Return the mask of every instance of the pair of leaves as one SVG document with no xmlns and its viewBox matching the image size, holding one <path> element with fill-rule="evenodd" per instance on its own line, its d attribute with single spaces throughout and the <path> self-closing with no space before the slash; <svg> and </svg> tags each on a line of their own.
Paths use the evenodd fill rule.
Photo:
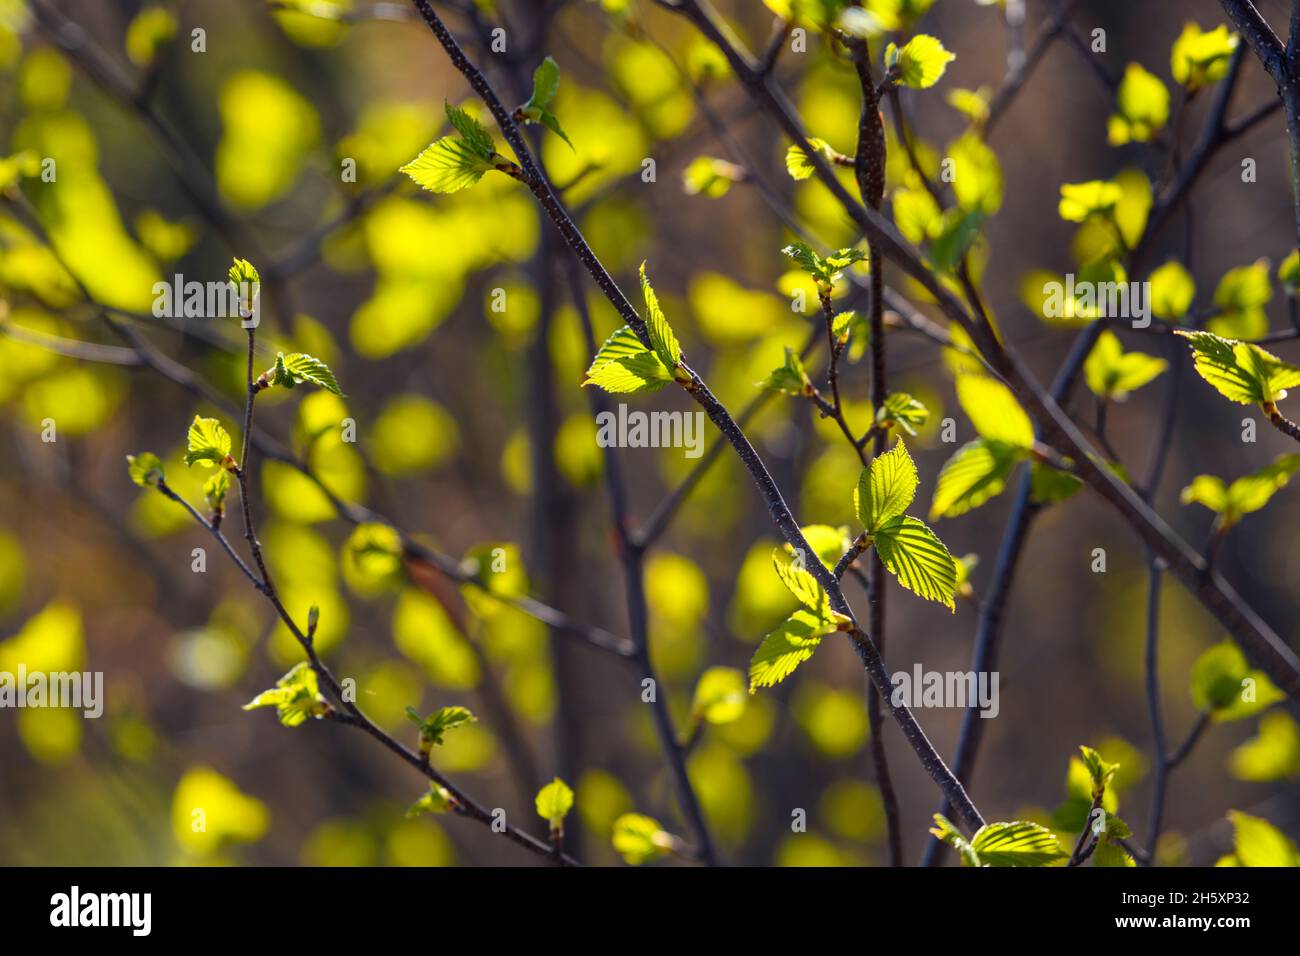
<svg viewBox="0 0 1300 956">
<path fill-rule="evenodd" d="M 1034 432 L 1032 422 L 1007 386 L 993 378 L 974 372 L 963 372 L 956 377 L 957 399 L 980 437 L 962 446 L 944 465 L 939 475 L 929 514 L 932 521 L 942 517 L 956 517 L 971 511 L 1002 492 L 1013 468 L 1031 455 L 1034 445 Z M 1053 488 L 1055 498 L 1066 496 L 1065 481 L 1055 482 L 1045 478 L 1043 483 L 1063 486 Z"/>
<path fill-rule="evenodd" d="M 1226 640 L 1211 647 L 1199 656 L 1191 670 L 1191 696 L 1196 707 L 1220 722 L 1242 719 L 1253 715 L 1284 699 L 1284 695 L 1263 672 L 1250 667 L 1242 651 L 1232 641 Z"/>
<path fill-rule="evenodd" d="M 1124 352 L 1118 337 L 1110 331 L 1104 331 L 1101 335 L 1085 363 L 1084 369 L 1086 382 L 1093 393 L 1104 400 L 1123 401 L 1129 393 L 1151 382 L 1165 370 L 1168 364 L 1166 360 L 1139 352 Z"/>
<path fill-rule="evenodd" d="M 419 729 L 422 752 L 427 753 L 433 745 L 442 745 L 444 734 L 453 729 L 477 720 L 470 710 L 462 706 L 444 706 L 426 717 L 422 717 L 413 707 L 407 706 L 406 711 L 408 718 Z"/>
<path fill-rule="evenodd" d="M 313 384 L 337 395 L 343 394 L 332 371 L 323 361 L 305 353 L 291 353 L 287 355 L 281 352 L 277 354 L 276 364 L 263 375 L 271 384 L 288 388 L 305 382 Z"/>
<path fill-rule="evenodd" d="M 400 167 L 401 171 L 426 190 L 437 193 L 453 193 L 476 184 L 486 173 L 501 166 L 505 161 L 496 151 L 492 137 L 486 128 L 468 113 L 445 102 L 445 111 L 449 122 L 458 135 L 446 136 L 435 141 L 410 162 Z"/>
<path fill-rule="evenodd" d="M 1055 834 L 1041 825 L 1026 821 L 992 823 L 981 827 L 968 842 L 962 833 L 941 814 L 934 814 L 935 825 L 929 832 L 958 852 L 964 866 L 979 867 L 1040 867 L 1047 866 L 1067 856 Z"/>
<path fill-rule="evenodd" d="M 790 258 L 805 272 L 813 278 L 821 290 L 828 293 L 850 265 L 863 261 L 867 258 L 866 253 L 856 248 L 848 247 L 837 250 L 823 257 L 812 249 L 806 242 L 798 240 L 782 249 L 783 253 Z"/>
<path fill-rule="evenodd" d="M 1183 504 L 1198 503 L 1219 515 L 1219 526 L 1226 529 L 1236 524 L 1245 515 L 1259 510 L 1265 506 L 1277 490 L 1285 486 L 1300 467 L 1300 454 L 1286 454 L 1261 470 L 1234 480 L 1230 485 L 1214 475 L 1199 475 L 1180 492 Z"/>
<path fill-rule="evenodd" d="M 245 711 L 265 707 L 275 707 L 281 724 L 287 727 L 297 727 L 310 717 L 319 717 L 327 712 L 328 706 L 318 691 L 318 676 L 309 663 L 304 661 L 297 664 L 278 680 L 275 688 L 262 692 L 241 709 Z"/>
<path fill-rule="evenodd" d="M 936 534 L 919 519 L 906 515 L 905 511 L 913 502 L 920 481 L 917 469 L 903 441 L 899 440 L 891 450 L 877 457 L 862 471 L 854 493 L 855 510 L 886 569 L 896 577 L 900 585 L 926 599 L 941 603 L 953 610 L 958 573 L 956 562 Z"/>
<path fill-rule="evenodd" d="M 756 384 L 760 389 L 796 396 L 812 395 L 813 385 L 798 355 L 789 347 L 785 347 L 785 360 L 783 365 L 775 369 L 762 381 Z"/>
<path fill-rule="evenodd" d="M 640 280 L 646 307 L 645 329 L 652 345 L 648 348 L 628 325 L 618 329 L 602 345 L 588 370 L 583 385 L 596 385 L 612 393 L 632 393 L 657 390 L 674 379 L 681 362 L 681 350 L 677 339 L 661 308 L 642 262 Z"/>
<path fill-rule="evenodd" d="M 548 55 L 534 72 L 532 93 L 529 100 L 517 110 L 516 116 L 526 122 L 540 124 L 558 136 L 573 150 L 574 146 L 561 127 L 551 108 L 557 94 L 560 80 L 560 70 L 555 60 Z"/>
<path fill-rule="evenodd" d="M 1209 332 L 1180 330 L 1176 333 L 1186 338 L 1194 353 L 1194 362 L 1197 372 L 1223 396 L 1239 404 L 1272 403 L 1286 397 L 1287 389 L 1300 385 L 1300 368 L 1290 365 L 1271 353 L 1253 344 L 1225 338 Z"/>
<path fill-rule="evenodd" d="M 772 686 L 784 680 L 802 663 L 810 658 L 825 636 L 849 625 L 849 618 L 831 609 L 829 597 L 817 580 L 794 555 L 789 555 L 779 547 L 772 554 L 773 565 L 781 581 L 802 606 L 775 630 L 766 635 L 751 660 L 749 671 L 749 689 L 752 694 L 757 688 Z M 820 556 L 812 555 L 811 560 L 820 560 Z"/>
</svg>

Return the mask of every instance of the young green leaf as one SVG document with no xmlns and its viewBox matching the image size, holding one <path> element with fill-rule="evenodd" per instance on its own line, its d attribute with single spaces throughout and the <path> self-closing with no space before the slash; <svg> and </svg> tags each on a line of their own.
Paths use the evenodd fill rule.
<svg viewBox="0 0 1300 956">
<path fill-rule="evenodd" d="M 158 485 L 164 478 L 164 468 L 158 456 L 150 452 L 144 452 L 137 455 L 127 455 L 128 473 L 132 481 L 141 487 Z"/>
<path fill-rule="evenodd" d="M 534 72 L 532 93 L 529 100 L 517 110 L 515 116 L 518 121 L 541 124 L 562 139 L 573 149 L 572 143 L 561 127 L 558 120 L 550 110 L 557 93 L 560 80 L 560 70 L 555 60 L 548 55 Z"/>
<path fill-rule="evenodd" d="M 837 313 L 832 320 L 832 335 L 841 347 L 849 340 L 853 327 L 860 322 L 855 311 L 850 310 Z"/>
<path fill-rule="evenodd" d="M 1009 388 L 1000 382 L 988 376 L 968 373 L 958 376 L 955 383 L 958 401 L 977 432 L 982 438 L 1021 449 L 1031 449 L 1034 443 L 1034 429 L 1031 421 Z"/>
<path fill-rule="evenodd" d="M 645 261 L 640 266 L 640 281 L 647 312 L 646 326 L 654 352 L 666 368 L 671 371 L 681 364 L 681 353 L 679 344 L 659 304 L 658 298 L 647 277 Z"/>
<path fill-rule="evenodd" d="M 737 669 L 726 667 L 711 667 L 704 672 L 697 683 L 693 697 L 691 712 L 694 721 L 706 721 L 715 725 L 733 722 L 741 717 L 747 704 L 746 676 Z"/>
<path fill-rule="evenodd" d="M 629 326 L 624 326 L 613 333 L 600 348 L 587 372 L 583 385 L 596 385 L 612 393 L 633 393 L 658 390 L 673 379 L 672 373 L 655 352 L 645 346 Z"/>
<path fill-rule="evenodd" d="M 928 258 L 934 268 L 943 273 L 952 273 L 971 249 L 978 238 L 986 217 L 981 210 L 966 211 L 955 207 L 945 212 L 936 227 L 932 227 L 933 236 L 928 248 Z"/>
<path fill-rule="evenodd" d="M 1228 813 L 1235 830 L 1234 854 L 1229 859 L 1232 865 L 1247 867 L 1300 867 L 1300 851 L 1286 835 L 1266 820 L 1234 810 Z"/>
<path fill-rule="evenodd" d="M 1166 360 L 1138 352 L 1124 352 L 1118 337 L 1108 330 L 1102 333 L 1084 365 L 1085 376 L 1089 389 L 1096 395 L 1105 400 L 1123 401 L 1129 393 L 1147 384 L 1163 372 L 1168 364 Z"/>
<path fill-rule="evenodd" d="M 880 408 L 876 410 L 875 419 L 876 424 L 886 428 L 899 427 L 910 436 L 916 436 L 918 428 L 924 425 L 930 414 L 929 409 L 922 403 L 907 393 L 897 392 L 889 394 Z"/>
<path fill-rule="evenodd" d="M 984 866 L 993 867 L 1043 867 L 1068 856 L 1061 846 L 1055 834 L 1039 824 L 1023 821 L 987 824 L 975 833 L 971 841 L 971 846 Z"/>
<path fill-rule="evenodd" d="M 304 382 L 313 384 L 337 395 L 342 395 L 335 376 L 324 362 L 310 355 L 303 353 L 278 353 L 275 366 L 266 373 L 271 384 L 289 388 Z"/>
<path fill-rule="evenodd" d="M 996 214 L 1002 206 L 1004 181 L 1001 166 L 995 153 L 976 132 L 968 131 L 948 145 L 947 156 L 952 161 L 954 194 L 960 209 L 967 212 L 990 216 Z"/>
<path fill-rule="evenodd" d="M 560 81 L 560 70 L 556 61 L 548 55 L 534 72 L 531 96 L 526 105 L 525 110 L 532 108 L 549 111 L 557 94 Z"/>
<path fill-rule="evenodd" d="M 444 706 L 426 717 L 422 717 L 413 707 L 407 706 L 406 711 L 409 720 L 419 728 L 422 752 L 427 754 L 433 746 L 442 744 L 444 734 L 453 729 L 477 720 L 470 710 L 462 706 Z"/>
<path fill-rule="evenodd" d="M 915 177 L 909 177 L 907 185 L 901 185 L 892 191 L 891 200 L 894 222 L 904 237 L 914 244 L 919 244 L 938 237 L 943 227 L 943 211 L 936 200 Z"/>
<path fill-rule="evenodd" d="M 574 792 L 564 781 L 557 777 L 540 789 L 535 800 L 535 810 L 541 818 L 548 821 L 552 833 L 562 832 L 564 819 L 574 805 Z"/>
<path fill-rule="evenodd" d="M 453 193 L 474 185 L 488 172 L 496 168 L 494 163 L 476 154 L 465 141 L 456 137 L 445 137 L 436 141 L 424 150 L 412 161 L 400 167 L 401 171 L 423 188 L 434 193 Z"/>
<path fill-rule="evenodd" d="M 1282 261 L 1277 271 L 1277 277 L 1283 284 L 1288 295 L 1295 296 L 1300 292 L 1300 249 L 1292 249 L 1288 255 Z"/>
<path fill-rule="evenodd" d="M 1098 841 L 1094 848 L 1091 859 L 1094 867 L 1113 868 L 1135 867 L 1136 864 L 1131 855 L 1118 843 L 1103 836 Z"/>
<path fill-rule="evenodd" d="M 1163 128 L 1169 117 L 1170 93 L 1161 80 L 1137 63 L 1128 63 L 1117 96 L 1117 113 L 1111 116 L 1108 125 L 1108 138 L 1111 145 L 1121 145 L 1131 142 L 1148 142 Z"/>
<path fill-rule="evenodd" d="M 317 675 L 309 663 L 304 661 L 296 665 L 278 680 L 275 688 L 262 692 L 242 708 L 246 711 L 263 707 L 274 706 L 282 726 L 297 727 L 310 717 L 321 717 L 329 711 L 329 706 L 319 693 Z"/>
<path fill-rule="evenodd" d="M 184 457 L 185 465 L 190 466 L 196 463 L 201 463 L 206 467 L 219 466 L 229 468 L 233 466 L 234 462 L 230 455 L 233 440 L 225 429 L 215 418 L 203 418 L 196 415 L 189 429 L 187 439 L 187 451 Z"/>
<path fill-rule="evenodd" d="M 732 185 L 744 181 L 747 174 L 744 168 L 728 161 L 710 156 L 699 156 L 690 162 L 683 173 L 683 189 L 689 195 L 701 195 L 713 199 L 720 198 L 728 193 Z"/>
<path fill-rule="evenodd" d="M 256 301 L 260 294 L 260 277 L 258 271 L 249 261 L 244 259 L 234 258 L 232 266 L 228 269 L 228 277 L 237 292 L 239 300 L 239 308 L 242 316 L 249 317 L 253 314 Z"/>
<path fill-rule="evenodd" d="M 260 284 L 260 276 L 257 269 L 248 260 L 235 258 L 232 265 L 228 271 L 228 277 L 230 282 L 237 286 L 245 284 L 253 285 Z"/>
<path fill-rule="evenodd" d="M 1062 184 L 1060 188 L 1061 197 L 1058 210 L 1061 218 L 1067 221 L 1082 222 L 1094 217 L 1109 217 L 1113 215 L 1116 207 L 1123 197 L 1123 191 L 1118 183 L 1107 181 L 1091 181 L 1083 183 Z"/>
<path fill-rule="evenodd" d="M 1222 722 L 1242 719 L 1263 711 L 1284 698 L 1283 694 L 1262 671 L 1251 668 L 1240 649 L 1228 639 L 1204 651 L 1193 665 L 1191 676 L 1191 696 L 1198 710 L 1209 713 L 1215 721 Z"/>
<path fill-rule="evenodd" d="M 366 587 L 382 587 L 400 580 L 404 567 L 402 538 L 399 533 L 389 525 L 377 522 L 366 522 L 356 526 L 344 546 L 344 553 L 352 568 L 356 581 Z"/>
<path fill-rule="evenodd" d="M 1258 471 L 1235 480 L 1229 485 L 1216 476 L 1200 475 L 1181 491 L 1181 499 L 1184 504 L 1200 504 L 1219 515 L 1220 527 L 1227 528 L 1233 526 L 1247 514 L 1260 510 L 1266 505 L 1276 491 L 1285 486 L 1296 472 L 1300 470 L 1300 454 L 1289 454 L 1282 456 L 1272 463 Z"/>
<path fill-rule="evenodd" d="M 126 30 L 125 47 L 128 58 L 136 68 L 147 69 L 153 65 L 159 52 L 175 35 L 177 28 L 176 14 L 171 10 L 161 6 L 144 6 L 132 20 Z"/>
<path fill-rule="evenodd" d="M 443 814 L 452 810 L 456 804 L 455 799 L 445 787 L 435 783 L 431 783 L 428 792 L 409 808 L 406 814 L 408 818 L 418 816 L 422 814 Z"/>
<path fill-rule="evenodd" d="M 469 113 L 445 101 L 444 106 L 448 121 L 473 152 L 485 158 L 491 157 L 494 153 L 494 146 L 492 138 L 487 128 Z"/>
<path fill-rule="evenodd" d="M 1268 260 L 1261 258 L 1252 264 L 1231 269 L 1222 277 L 1216 289 L 1214 299 L 1218 312 L 1206 324 L 1207 330 L 1227 338 L 1256 338 L 1266 334 L 1269 325 L 1265 307 L 1272 299 L 1272 291 Z"/>
<path fill-rule="evenodd" d="M 811 572 L 806 569 L 805 562 L 816 556 L 803 555 L 801 561 L 796 561 L 795 556 L 780 548 L 774 548 L 772 554 L 772 562 L 778 576 L 787 589 L 802 605 L 823 619 L 830 619 L 832 615 L 828 596 Z"/>
<path fill-rule="evenodd" d="M 979 563 L 979 555 L 971 553 L 960 557 L 954 556 L 957 574 L 957 594 L 968 599 L 972 598 L 974 594 L 970 579 L 973 572 Z"/>
<path fill-rule="evenodd" d="M 833 568 L 852 542 L 848 526 L 808 525 L 801 529 L 806 541 L 827 569 Z M 793 555 L 793 549 L 787 543 L 784 550 L 789 554 Z"/>
<path fill-rule="evenodd" d="M 866 260 L 866 254 L 860 250 L 850 247 L 843 248 L 833 252 L 824 257 L 815 252 L 809 245 L 801 240 L 797 240 L 793 243 L 783 248 L 782 252 L 794 261 L 817 282 L 823 292 L 829 292 L 840 278 L 844 269 L 855 263 Z"/>
<path fill-rule="evenodd" d="M 1074 475 L 1053 468 L 1038 461 L 1030 463 L 1031 475 L 1031 500 L 1039 504 L 1053 504 L 1069 499 L 1083 487 L 1083 481 Z"/>
<path fill-rule="evenodd" d="M 1194 353 L 1196 371 L 1221 394 L 1230 400 L 1242 404 L 1274 402 L 1286 397 L 1286 390 L 1300 385 L 1300 368 L 1287 364 L 1276 356 L 1253 344 L 1223 338 L 1210 332 L 1177 330 L 1177 334 L 1187 339 Z"/>
<path fill-rule="evenodd" d="M 662 858 L 677 849 L 678 841 L 663 829 L 657 820 L 638 813 L 626 813 L 617 818 L 613 825 L 612 841 L 613 847 L 629 865 L 639 865 Z"/>
<path fill-rule="evenodd" d="M 1099 752 L 1087 746 L 1080 746 L 1080 751 L 1083 764 L 1089 775 L 1091 782 L 1091 795 L 1095 799 L 1107 789 L 1119 767 L 1119 763 L 1109 763 L 1102 758 Z"/>
<path fill-rule="evenodd" d="M 767 391 L 778 392 L 795 396 L 812 395 L 813 386 L 798 355 L 790 347 L 785 347 L 785 363 L 771 372 L 762 382 L 757 383 L 757 387 Z"/>
<path fill-rule="evenodd" d="M 1195 296 L 1195 283 L 1189 272 L 1177 260 L 1170 260 L 1153 271 L 1149 277 L 1151 310 L 1156 317 L 1168 321 L 1181 321 L 1186 317 L 1193 304 Z"/>
<path fill-rule="evenodd" d="M 757 688 L 774 686 L 793 673 L 801 663 L 810 658 L 825 636 L 839 629 L 838 623 L 805 609 L 798 609 L 776 629 L 765 636 L 752 658 L 749 669 L 749 688 L 751 695 Z"/>
<path fill-rule="evenodd" d="M 968 119 L 974 128 L 982 128 L 987 121 L 989 114 L 991 90 L 988 86 L 982 86 L 975 90 L 960 88 L 950 89 L 945 98 L 945 102 Z"/>
<path fill-rule="evenodd" d="M 899 440 L 892 449 L 875 458 L 862 471 L 854 491 L 854 510 L 868 534 L 875 534 L 880 527 L 891 519 L 901 516 L 912 503 L 919 483 L 919 476 L 915 465 L 903 441 Z"/>
<path fill-rule="evenodd" d="M 874 532 L 874 545 L 886 569 L 895 576 L 900 585 L 923 598 L 943 604 L 955 612 L 954 596 L 957 585 L 957 571 L 954 559 L 934 532 L 918 519 L 908 516 L 899 516 L 889 520 Z"/>
<path fill-rule="evenodd" d="M 935 814 L 933 818 L 935 824 L 928 832 L 957 851 L 963 866 L 976 867 L 982 866 L 981 860 L 971 844 L 957 828 L 947 818 L 940 814 Z"/>
<path fill-rule="evenodd" d="M 1230 759 L 1230 770 L 1237 779 L 1259 782 L 1277 781 L 1300 775 L 1300 727 L 1290 716 L 1280 711 L 1273 711 L 1260 717 L 1257 736 L 1243 743 L 1234 750 Z"/>
<path fill-rule="evenodd" d="M 978 439 L 962 446 L 945 464 L 939 474 L 929 514 L 932 521 L 942 517 L 958 517 L 980 506 L 1003 491 L 1011 471 L 1024 456 L 1023 450 L 999 441 Z"/>
<path fill-rule="evenodd" d="M 812 162 L 802 148 L 797 145 L 792 145 L 787 149 L 785 160 L 787 171 L 791 178 L 797 181 L 807 180 L 814 174 L 815 168 Z M 826 141 L 811 137 L 807 143 L 830 165 L 852 165 L 851 158 L 833 149 Z"/>
<path fill-rule="evenodd" d="M 229 488 L 230 481 L 229 472 L 224 468 L 213 473 L 204 483 L 203 492 L 205 500 L 211 512 L 218 515 L 222 514 L 224 510 L 224 501 Z"/>
<path fill-rule="evenodd" d="M 956 57 L 944 47 L 941 41 L 929 34 L 918 34 L 900 48 L 891 42 L 886 48 L 885 63 L 890 76 L 900 85 L 911 88 L 922 89 L 934 86 L 943 75 L 947 67 Z"/>
<path fill-rule="evenodd" d="M 1227 74 L 1231 59 L 1240 41 L 1240 36 L 1230 32 L 1225 24 L 1211 31 L 1203 31 L 1196 23 L 1189 21 L 1173 45 L 1171 53 L 1171 69 L 1174 80 L 1185 87 L 1190 93 L 1224 78 Z"/>
<path fill-rule="evenodd" d="M 17 185 L 23 177 L 34 177 L 40 174 L 42 165 L 41 158 L 34 150 L 25 149 L 8 156 L 0 156 L 0 192 L 8 192 Z"/>
<path fill-rule="evenodd" d="M 484 174 L 499 167 L 505 161 L 496 153 L 491 135 L 485 127 L 465 111 L 445 103 L 445 109 L 449 122 L 459 135 L 443 137 L 426 148 L 414 160 L 399 168 L 424 189 L 437 193 L 452 193 L 476 184 Z"/>
</svg>

